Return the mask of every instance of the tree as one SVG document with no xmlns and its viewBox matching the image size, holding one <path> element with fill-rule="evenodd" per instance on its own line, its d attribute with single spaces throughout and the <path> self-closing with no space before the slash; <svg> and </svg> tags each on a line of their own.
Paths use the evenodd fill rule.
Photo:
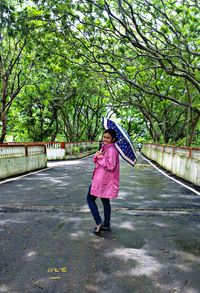
<svg viewBox="0 0 200 293">
<path fill-rule="evenodd" d="M 180 140 L 189 145 L 193 142 L 199 125 L 200 114 L 199 105 L 199 65 L 198 38 L 199 30 L 197 26 L 199 10 L 197 2 L 193 0 L 185 1 L 173 1 L 143 0 L 139 2 L 135 0 L 93 0 L 73 1 L 34 0 L 31 5 L 22 0 L 20 8 L 15 10 L 7 4 L 12 13 L 6 13 L 19 37 L 19 28 L 26 29 L 26 43 L 19 64 L 25 63 L 22 69 L 24 79 L 18 79 L 26 83 L 17 94 L 19 98 L 15 104 L 12 113 L 6 115 L 11 118 L 15 109 L 23 114 L 24 119 L 20 123 L 27 129 L 28 137 L 39 140 L 50 139 L 54 140 L 60 135 L 65 135 L 66 139 L 72 139 L 93 138 L 100 127 L 100 116 L 113 114 L 121 117 L 124 124 L 131 133 L 133 129 L 139 133 L 145 133 L 144 125 L 153 140 L 158 142 L 173 143 Z M 30 63 L 32 70 L 30 78 L 28 78 Z M 141 128 L 135 125 L 140 120 Z M 27 100 L 26 94 L 33 98 Z M 16 8 L 17 2 L 12 1 Z M 8 42 L 5 47 L 9 49 Z M 7 96 L 6 103 L 10 101 Z M 14 17 L 9 16 L 13 13 Z"/>
<path fill-rule="evenodd" d="M 30 80 L 29 78 L 35 62 L 37 53 L 32 48 L 31 36 L 33 32 L 32 29 L 32 23 L 29 22 L 28 12 L 25 5 L 25 1 L 14 1 L 1 0 L 1 20 L 0 39 L 1 43 L 0 60 L 0 81 L 1 97 L 0 101 L 1 105 L 0 109 L 1 125 L 2 127 L 0 137 L 0 142 L 4 141 L 7 131 L 7 118 L 12 104 L 23 88 Z"/>
<path fill-rule="evenodd" d="M 196 26 L 199 12 L 197 1 L 183 1 L 175 2 L 152 1 L 144 0 L 139 3 L 136 1 L 97 1 L 87 0 L 80 3 L 71 1 L 70 6 L 65 5 L 67 13 L 64 16 L 58 5 L 55 10 L 56 15 L 59 15 L 62 19 L 63 31 L 68 41 L 73 47 L 75 42 L 80 45 L 75 47 L 76 54 L 82 57 L 81 63 L 85 59 L 94 71 L 99 71 L 117 76 L 132 86 L 141 95 L 153 98 L 158 97 L 157 101 L 161 101 L 166 100 L 186 108 L 189 109 L 187 129 L 188 134 L 192 133 L 188 139 L 188 144 L 190 144 L 199 120 L 200 115 L 199 104 L 199 70 L 198 63 L 199 58 L 197 37 L 199 32 Z M 173 87 L 166 86 L 167 90 L 159 88 L 159 83 L 160 79 L 167 80 L 173 84 L 180 84 L 181 95 L 174 95 L 174 91 Z M 188 91 L 188 86 L 190 89 L 190 94 Z"/>
</svg>

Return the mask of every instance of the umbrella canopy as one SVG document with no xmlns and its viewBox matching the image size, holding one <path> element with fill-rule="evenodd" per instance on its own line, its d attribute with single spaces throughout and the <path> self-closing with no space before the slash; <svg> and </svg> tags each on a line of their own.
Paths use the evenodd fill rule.
<svg viewBox="0 0 200 293">
<path fill-rule="evenodd" d="M 129 136 L 127 133 L 120 125 L 113 121 L 104 117 L 102 122 L 105 129 L 111 129 L 115 130 L 117 135 L 117 139 L 118 139 L 115 145 L 121 156 L 126 161 L 133 166 L 136 162 L 136 154 L 134 150 L 133 145 Z"/>
</svg>

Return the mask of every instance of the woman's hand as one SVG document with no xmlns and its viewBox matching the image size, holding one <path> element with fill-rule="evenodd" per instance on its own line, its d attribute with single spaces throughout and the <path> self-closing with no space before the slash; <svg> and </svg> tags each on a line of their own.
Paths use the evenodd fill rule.
<svg viewBox="0 0 200 293">
<path fill-rule="evenodd" d="M 96 157 L 98 157 L 104 154 L 103 153 L 102 151 L 97 151 L 95 154 Z"/>
</svg>

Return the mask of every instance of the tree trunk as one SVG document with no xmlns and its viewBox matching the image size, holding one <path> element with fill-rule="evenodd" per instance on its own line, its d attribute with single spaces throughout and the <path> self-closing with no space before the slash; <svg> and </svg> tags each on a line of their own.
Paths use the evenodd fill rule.
<svg viewBox="0 0 200 293">
<path fill-rule="evenodd" d="M 200 115 L 198 115 L 196 119 L 193 119 L 191 128 L 191 132 L 188 140 L 188 145 L 190 146 L 192 143 L 193 142 L 196 128 L 200 119 Z"/>
<path fill-rule="evenodd" d="M 1 117 L 2 127 L 0 139 L 0 143 L 3 143 L 5 138 L 7 129 L 6 116 L 5 112 L 2 112 Z"/>
</svg>

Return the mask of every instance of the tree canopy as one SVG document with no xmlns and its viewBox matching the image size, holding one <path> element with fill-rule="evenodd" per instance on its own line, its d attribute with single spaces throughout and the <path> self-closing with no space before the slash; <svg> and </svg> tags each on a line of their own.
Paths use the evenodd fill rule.
<svg viewBox="0 0 200 293">
<path fill-rule="evenodd" d="M 118 118 L 134 140 L 150 140 L 154 142 L 188 145 L 199 144 L 200 120 L 200 74 L 199 29 L 200 8 L 198 2 L 194 0 L 165 1 L 155 0 L 85 0 L 81 1 L 47 0 L 23 1 L 1 0 L 1 21 L 0 40 L 1 44 L 0 61 L 1 96 L 0 101 L 1 127 L 0 142 L 10 137 L 16 140 L 33 140 L 38 141 L 53 140 L 80 140 L 97 139 L 101 131 L 101 116 Z"/>
</svg>

